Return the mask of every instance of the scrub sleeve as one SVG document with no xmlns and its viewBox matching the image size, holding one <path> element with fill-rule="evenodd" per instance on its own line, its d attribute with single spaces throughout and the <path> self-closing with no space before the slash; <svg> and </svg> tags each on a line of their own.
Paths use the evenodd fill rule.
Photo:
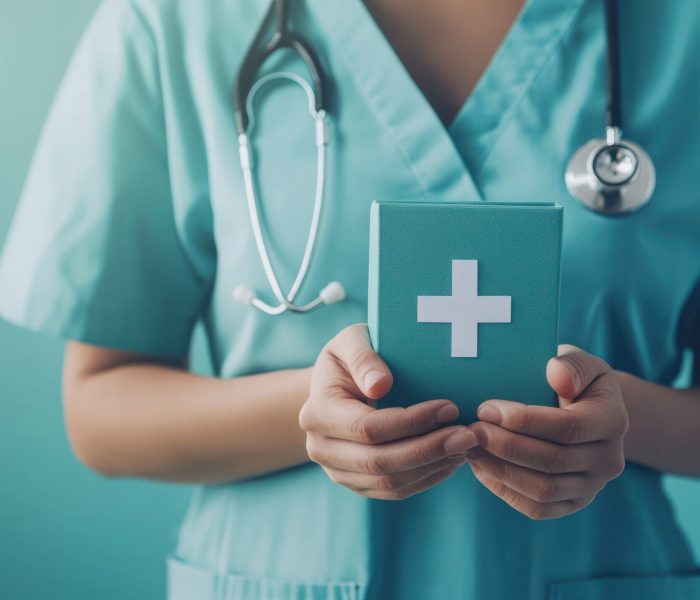
<svg viewBox="0 0 700 600">
<path fill-rule="evenodd" d="M 210 268 L 189 256 L 181 235 L 186 222 L 178 216 L 171 189 L 163 110 L 154 40 L 137 11 L 125 0 L 108 0 L 99 7 L 73 58 L 46 123 L 0 263 L 0 316 L 25 328 L 91 344 L 155 355 L 182 355 L 187 352 L 193 328 L 210 292 Z"/>
</svg>

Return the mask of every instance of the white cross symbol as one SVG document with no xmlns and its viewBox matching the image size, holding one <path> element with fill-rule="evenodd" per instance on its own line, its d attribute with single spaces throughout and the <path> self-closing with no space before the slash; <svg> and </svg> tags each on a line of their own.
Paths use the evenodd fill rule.
<svg viewBox="0 0 700 600">
<path fill-rule="evenodd" d="M 452 296 L 418 296 L 417 313 L 417 322 L 430 323 L 451 323 L 451 357 L 477 357 L 478 323 L 511 323 L 511 296 L 478 296 L 478 260 L 452 260 Z"/>
</svg>

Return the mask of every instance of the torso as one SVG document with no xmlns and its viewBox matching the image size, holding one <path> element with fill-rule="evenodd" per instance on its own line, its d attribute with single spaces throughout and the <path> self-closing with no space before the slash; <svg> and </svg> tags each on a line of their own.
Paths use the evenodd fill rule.
<svg viewBox="0 0 700 600">
<path fill-rule="evenodd" d="M 623 38 L 627 134 L 649 150 L 660 173 L 656 198 L 643 210 L 625 219 L 608 220 L 581 207 L 567 194 L 562 175 L 573 150 L 602 130 L 605 99 L 603 3 L 578 0 L 529 0 L 512 36 L 485 70 L 515 14 L 515 8 L 487 47 L 476 44 L 487 28 L 474 12 L 483 0 L 463 0 L 465 12 L 433 13 L 413 0 L 394 1 L 404 12 L 367 0 L 407 69 L 403 70 L 360 1 L 306 0 L 304 22 L 330 78 L 331 133 L 329 190 L 313 264 L 299 301 L 310 300 L 327 282 L 338 279 L 348 289 L 348 300 L 303 317 L 288 314 L 273 318 L 231 301 L 231 290 L 241 282 L 273 299 L 257 254 L 248 216 L 230 103 L 230 85 L 268 2 L 156 3 L 168 12 L 158 23 L 160 55 L 168 60 L 163 92 L 168 112 L 168 136 L 188 143 L 170 146 L 178 223 L 192 264 L 215 264 L 216 276 L 205 321 L 217 375 L 228 377 L 311 364 L 324 344 L 344 326 L 367 320 L 368 215 L 372 199 L 464 201 L 555 201 L 564 207 L 560 337 L 604 358 L 614 367 L 668 385 L 681 355 L 676 334 L 683 305 L 700 279 L 700 220 L 696 174 L 686 165 L 700 160 L 696 122 L 681 118 L 700 104 L 700 90 L 686 75 L 698 70 L 700 9 L 652 2 L 626 16 Z M 272 597 L 287 600 L 316 596 L 327 598 L 516 598 L 543 600 L 558 581 L 578 581 L 566 596 L 675 598 L 671 593 L 654 594 L 652 584 L 673 586 L 670 575 L 692 572 L 692 556 L 680 533 L 656 473 L 632 464 L 588 508 L 563 520 L 538 522 L 527 520 L 479 486 L 465 469 L 441 486 L 401 503 L 372 503 L 331 482 L 322 470 L 311 465 L 232 485 L 212 486 L 197 492 L 180 534 L 177 556 L 203 577 L 225 571 L 247 597 Z M 285 283 L 292 283 L 303 252 L 313 197 L 316 148 L 303 94 L 294 86 L 280 86 L 261 99 L 254 139 L 260 199 L 271 251 Z M 452 34 L 435 35 L 442 18 L 461 23 Z M 211 256 L 201 250 L 212 218 Z M 357 582 L 357 590 L 339 591 L 337 582 Z M 447 123 L 459 110 L 460 116 L 447 132 L 435 115 Z M 281 65 L 307 75 L 296 60 Z M 508 577 L 498 576 L 506 559 Z M 312 591 L 298 586 L 312 581 Z"/>
<path fill-rule="evenodd" d="M 426 2 L 422 0 L 405 0 L 398 2 L 387 0 L 365 0 L 366 5 L 408 71 L 444 124 L 451 123 L 480 78 L 522 8 L 523 0 L 471 0 L 467 2 L 460 0 L 441 0 L 437 2 Z"/>
</svg>

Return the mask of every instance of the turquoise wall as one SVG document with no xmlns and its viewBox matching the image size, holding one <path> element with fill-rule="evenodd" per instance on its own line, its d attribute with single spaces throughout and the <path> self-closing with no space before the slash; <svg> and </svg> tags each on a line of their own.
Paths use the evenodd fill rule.
<svg viewBox="0 0 700 600">
<path fill-rule="evenodd" d="M 64 436 L 59 393 L 62 343 L 21 331 L 0 322 L 0 472 L 3 478 L 0 497 L 0 595 L 5 598 L 68 600 L 109 599 L 150 600 L 164 596 L 164 556 L 173 548 L 177 524 L 185 508 L 188 488 L 131 481 L 107 481 L 89 472 L 73 459 Z M 94 0 L 0 0 L 0 245 L 4 237 L 48 106 L 77 39 L 98 1 Z M 673 478 L 668 482 L 681 517 L 700 556 L 700 483 Z M 197 369 L 205 368 L 200 350 Z"/>
<path fill-rule="evenodd" d="M 64 436 L 59 389 L 62 343 L 18 330 L 0 322 L 0 563 L 0 597 L 15 600 L 153 600 L 165 596 L 165 555 L 173 549 L 178 524 L 186 507 L 190 489 L 184 486 L 159 485 L 134 481 L 108 481 L 88 471 L 74 460 Z M 80 33 L 98 0 L 0 0 L 0 245 L 3 241 L 47 109 Z"/>
</svg>

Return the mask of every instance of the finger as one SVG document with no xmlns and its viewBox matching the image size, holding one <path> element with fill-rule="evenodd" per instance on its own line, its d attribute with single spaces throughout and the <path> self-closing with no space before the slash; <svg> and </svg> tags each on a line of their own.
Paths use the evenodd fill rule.
<svg viewBox="0 0 700 600">
<path fill-rule="evenodd" d="M 372 498 L 382 500 L 402 500 L 423 492 L 443 482 L 455 473 L 460 467 L 460 465 L 449 467 L 422 480 L 412 485 L 407 486 L 399 490 L 386 491 L 370 490 L 355 490 L 358 494 Z"/>
<path fill-rule="evenodd" d="M 325 468 L 326 472 L 333 482 L 356 491 L 361 491 L 373 490 L 383 492 L 389 492 L 393 490 L 399 490 L 416 484 L 433 475 L 451 467 L 458 467 L 465 463 L 467 459 L 463 456 L 458 458 L 445 458 L 430 464 L 403 472 L 378 475 L 342 470 L 333 468 Z"/>
<path fill-rule="evenodd" d="M 612 371 L 596 379 L 574 403 L 564 407 L 567 412 L 580 415 L 582 419 L 594 421 L 604 426 L 605 439 L 621 439 L 629 428 L 629 418 L 617 377 Z"/>
<path fill-rule="evenodd" d="M 575 500 L 569 500 L 546 503 L 539 503 L 506 486 L 505 484 L 482 469 L 472 466 L 475 477 L 489 490 L 517 511 L 534 520 L 554 519 L 574 513 L 588 505 L 594 497 Z"/>
<path fill-rule="evenodd" d="M 484 471 L 493 478 L 498 480 L 511 489 L 528 498 L 540 503 L 548 503 L 569 500 L 574 500 L 596 494 L 605 486 L 603 481 L 597 482 L 581 473 L 550 475 L 507 462 L 490 454 L 482 449 L 475 449 L 470 453 L 469 464 Z"/>
<path fill-rule="evenodd" d="M 476 437 L 466 426 L 451 426 L 431 433 L 385 444 L 371 445 L 314 435 L 307 436 L 307 451 L 311 460 L 324 466 L 337 469 L 376 475 L 381 475 L 411 470 L 437 461 L 449 457 L 465 456 L 467 451 L 478 444 Z"/>
<path fill-rule="evenodd" d="M 547 366 L 547 379 L 554 390 L 567 404 L 579 397 L 584 391 L 600 377 L 610 372 L 610 366 L 600 358 L 571 345 L 560 345 L 558 352 L 558 356 L 549 360 Z"/>
<path fill-rule="evenodd" d="M 485 422 L 479 421 L 469 426 L 479 441 L 479 446 L 494 456 L 517 465 L 551 474 L 586 472 L 595 467 L 601 451 L 601 445 L 607 442 L 593 442 L 574 445 L 563 445 L 512 432 L 502 427 Z"/>
<path fill-rule="evenodd" d="M 370 342 L 367 326 L 363 324 L 348 327 L 333 338 L 327 347 L 328 352 L 344 365 L 359 390 L 369 399 L 376 400 L 386 395 L 392 386 L 393 380 L 391 372 L 386 364 L 373 349 Z"/>
<path fill-rule="evenodd" d="M 592 402 L 581 402 L 564 409 L 560 408 L 525 404 L 504 400 L 488 400 L 480 405 L 476 413 L 479 419 L 502 427 L 513 432 L 561 444 L 577 444 L 613 438 L 617 436 L 624 425 L 618 417 L 613 418 L 609 411 Z"/>
<path fill-rule="evenodd" d="M 366 444 L 380 444 L 424 434 L 435 430 L 456 419 L 459 414 L 458 406 L 447 400 L 435 400 L 418 403 L 407 408 L 395 407 L 378 410 L 352 397 L 340 398 L 329 397 L 322 407 L 317 403 L 307 403 L 300 414 L 300 426 L 306 431 L 321 433 L 326 436 Z"/>
</svg>

